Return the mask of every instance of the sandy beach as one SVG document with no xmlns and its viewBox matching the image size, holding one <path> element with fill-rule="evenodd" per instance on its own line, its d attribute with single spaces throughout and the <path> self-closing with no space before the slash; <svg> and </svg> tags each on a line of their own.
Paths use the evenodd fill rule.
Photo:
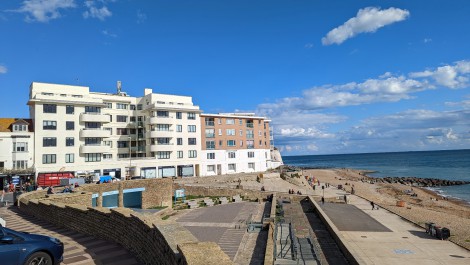
<svg viewBox="0 0 470 265">
<path fill-rule="evenodd" d="M 379 206 L 399 215 L 423 227 L 426 222 L 432 222 L 439 226 L 449 228 L 451 232 L 451 241 L 460 245 L 470 250 L 470 206 L 464 202 L 453 200 L 442 200 L 442 197 L 435 193 L 426 189 L 422 188 L 413 187 L 401 184 L 370 183 L 364 176 L 364 172 L 347 169 L 331 169 L 325 170 L 314 169 L 302 171 L 304 175 L 313 176 L 323 183 L 329 183 L 335 186 L 341 184 L 346 191 L 350 192 L 354 184 L 355 194 L 368 200 L 373 201 Z M 406 207 L 399 207 L 396 205 L 397 201 L 406 201 Z M 406 190 L 410 190 L 413 188 L 412 192 L 418 195 L 413 197 L 405 193 Z"/>
</svg>

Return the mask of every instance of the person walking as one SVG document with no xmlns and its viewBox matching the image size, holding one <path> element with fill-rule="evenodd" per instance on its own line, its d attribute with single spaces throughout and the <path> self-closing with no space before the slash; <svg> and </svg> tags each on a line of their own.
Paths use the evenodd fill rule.
<svg viewBox="0 0 470 265">
<path fill-rule="evenodd" d="M 373 201 L 370 202 L 370 203 L 372 207 L 372 211 L 373 210 L 375 209 L 375 205 Z"/>
<path fill-rule="evenodd" d="M 321 198 L 322 205 L 324 205 L 325 201 L 324 197 Z"/>
</svg>

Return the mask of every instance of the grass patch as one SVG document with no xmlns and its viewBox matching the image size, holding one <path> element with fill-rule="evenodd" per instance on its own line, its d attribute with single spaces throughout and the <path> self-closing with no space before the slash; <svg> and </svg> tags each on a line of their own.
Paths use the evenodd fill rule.
<svg viewBox="0 0 470 265">
<path fill-rule="evenodd" d="M 155 206 L 153 207 L 148 208 L 151 209 L 156 209 L 161 210 L 166 208 L 169 206 Z"/>
</svg>

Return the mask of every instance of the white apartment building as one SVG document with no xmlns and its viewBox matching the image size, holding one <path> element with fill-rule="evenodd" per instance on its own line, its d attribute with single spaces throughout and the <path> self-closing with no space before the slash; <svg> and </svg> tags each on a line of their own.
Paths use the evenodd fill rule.
<svg viewBox="0 0 470 265">
<path fill-rule="evenodd" d="M 33 171 L 32 169 L 34 165 L 34 136 L 32 120 L 28 119 L 8 118 L 0 118 L 0 184 L 3 185 L 4 181 L 9 181 L 12 175 L 29 176 Z"/>
<path fill-rule="evenodd" d="M 201 131 L 199 106 L 194 105 L 191 97 L 151 93 L 153 89 L 145 89 L 143 97 L 132 97 L 121 91 L 119 82 L 116 94 L 90 92 L 89 87 L 32 82 L 30 89 L 30 98 L 28 103 L 35 130 L 34 139 L 34 149 L 36 174 L 43 172 L 72 171 L 77 175 L 93 173 L 104 175 L 113 175 L 119 178 L 139 175 L 149 178 L 183 176 L 199 176 L 201 148 L 200 135 Z"/>
<path fill-rule="evenodd" d="M 265 117 L 261 117 L 257 116 L 253 113 L 231 113 L 205 114 L 201 114 L 202 139 L 201 175 L 205 176 L 216 175 L 240 173 L 261 172 L 265 171 L 273 166 L 271 154 L 271 146 L 270 121 Z"/>
</svg>

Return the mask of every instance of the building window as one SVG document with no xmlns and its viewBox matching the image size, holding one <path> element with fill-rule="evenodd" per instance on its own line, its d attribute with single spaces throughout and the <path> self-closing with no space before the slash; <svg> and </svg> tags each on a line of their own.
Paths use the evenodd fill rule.
<svg viewBox="0 0 470 265">
<path fill-rule="evenodd" d="M 101 123 L 97 122 L 86 122 L 85 124 L 85 128 L 88 129 L 97 129 L 101 128 Z"/>
<path fill-rule="evenodd" d="M 236 164 L 232 163 L 233 164 L 228 164 L 228 170 L 231 171 L 236 171 Z"/>
<path fill-rule="evenodd" d="M 196 138 L 188 138 L 188 145 L 196 145 Z"/>
<path fill-rule="evenodd" d="M 112 154 L 103 154 L 103 160 L 112 160 Z"/>
<path fill-rule="evenodd" d="M 226 124 L 229 125 L 233 125 L 235 123 L 234 119 L 226 119 Z"/>
<path fill-rule="evenodd" d="M 252 140 L 247 140 L 246 143 L 248 149 L 253 149 L 254 147 L 254 141 Z"/>
<path fill-rule="evenodd" d="M 119 155 L 118 153 L 118 158 L 129 158 L 129 154 L 127 153 L 120 153 Z"/>
<path fill-rule="evenodd" d="M 176 119 L 182 119 L 182 112 L 176 112 Z"/>
<path fill-rule="evenodd" d="M 85 138 L 85 145 L 100 145 L 101 141 L 101 138 Z"/>
<path fill-rule="evenodd" d="M 55 164 L 56 162 L 56 154 L 43 154 L 42 161 L 43 164 Z"/>
<path fill-rule="evenodd" d="M 130 106 L 130 110 L 136 110 L 136 105 L 132 104 Z"/>
<path fill-rule="evenodd" d="M 103 141 L 103 145 L 106 146 L 108 146 L 112 148 L 112 141 Z"/>
<path fill-rule="evenodd" d="M 255 153 L 253 151 L 249 151 L 251 152 L 248 152 L 248 158 L 254 158 L 255 157 Z"/>
<path fill-rule="evenodd" d="M 43 130 L 56 130 L 57 124 L 57 122 L 55 121 L 50 121 L 44 120 L 43 123 Z"/>
<path fill-rule="evenodd" d="M 127 128 L 116 128 L 116 135 L 128 135 L 128 131 Z"/>
<path fill-rule="evenodd" d="M 105 106 L 106 104 L 105 108 L 112 109 L 112 103 L 110 102 L 104 102 Z"/>
<path fill-rule="evenodd" d="M 259 131 L 259 136 L 262 136 L 262 131 Z"/>
<path fill-rule="evenodd" d="M 53 147 L 57 146 L 56 142 L 56 138 L 54 137 L 44 137 L 43 140 L 43 147 Z"/>
<path fill-rule="evenodd" d="M 236 141 L 234 140 L 227 140 L 227 146 L 232 147 L 236 146 Z"/>
<path fill-rule="evenodd" d="M 255 170 L 255 163 L 251 163 L 253 162 L 249 163 L 248 164 L 248 168 L 254 170 Z"/>
<path fill-rule="evenodd" d="M 253 130 L 247 130 L 246 133 L 246 138 L 249 139 L 253 139 L 254 138 L 254 134 Z"/>
<path fill-rule="evenodd" d="M 207 171 L 210 172 L 215 172 L 215 165 L 207 165 Z"/>
<path fill-rule="evenodd" d="M 218 124 L 222 124 L 222 119 L 220 118 L 218 118 Z"/>
<path fill-rule="evenodd" d="M 66 114 L 74 114 L 74 106 L 72 105 L 66 105 Z"/>
<path fill-rule="evenodd" d="M 215 153 L 207 153 L 207 159 L 215 159 Z"/>
<path fill-rule="evenodd" d="M 170 131 L 170 124 L 157 124 L 156 129 L 158 131 Z"/>
<path fill-rule="evenodd" d="M 105 130 L 109 131 L 110 135 L 112 135 L 112 128 L 102 128 Z"/>
<path fill-rule="evenodd" d="M 157 117 L 168 118 L 169 118 L 169 111 L 157 111 Z"/>
<path fill-rule="evenodd" d="M 191 158 L 196 158 L 197 156 L 197 151 L 195 150 L 189 150 L 189 152 L 188 157 Z"/>
<path fill-rule="evenodd" d="M 74 121 L 66 121 L 66 130 L 74 130 Z"/>
<path fill-rule="evenodd" d="M 243 130 L 239 130 L 239 135 L 242 136 L 243 136 Z"/>
<path fill-rule="evenodd" d="M 14 132 L 23 131 L 27 131 L 27 126 L 25 125 L 19 125 L 15 124 L 14 126 L 13 124 L 13 130 Z"/>
<path fill-rule="evenodd" d="M 215 149 L 215 141 L 213 140 L 209 140 L 211 141 L 206 141 L 206 148 L 207 150 L 211 150 Z"/>
<path fill-rule="evenodd" d="M 214 118 L 205 118 L 205 125 L 208 126 L 214 126 Z"/>
<path fill-rule="evenodd" d="M 66 140 L 66 146 L 74 146 L 74 138 L 72 137 L 67 137 Z"/>
<path fill-rule="evenodd" d="M 28 150 L 28 143 L 26 142 L 21 142 L 15 143 L 14 141 L 13 146 L 13 152 L 27 152 Z"/>
<path fill-rule="evenodd" d="M 43 113 L 56 113 L 57 105 L 53 104 L 44 104 L 43 107 Z"/>
<path fill-rule="evenodd" d="M 127 122 L 127 118 L 129 117 L 122 115 L 117 115 L 116 117 L 116 121 L 119 122 Z"/>
<path fill-rule="evenodd" d="M 85 106 L 85 113 L 101 113 L 101 108 L 96 106 Z"/>
<path fill-rule="evenodd" d="M 160 145 L 169 145 L 170 143 L 170 139 L 172 138 L 157 138 L 157 144 Z"/>
<path fill-rule="evenodd" d="M 222 129 L 218 129 L 218 135 L 221 136 L 222 134 Z"/>
<path fill-rule="evenodd" d="M 142 104 L 137 104 L 137 110 L 142 110 L 143 108 L 142 109 Z"/>
<path fill-rule="evenodd" d="M 182 125 L 176 125 L 176 131 L 178 132 L 182 132 Z"/>
<path fill-rule="evenodd" d="M 157 151 L 157 159 L 170 159 L 170 156 L 171 152 L 169 151 Z"/>
<path fill-rule="evenodd" d="M 223 140 L 219 140 L 219 146 L 222 147 L 223 145 Z"/>
<path fill-rule="evenodd" d="M 177 158 L 183 158 L 183 151 L 177 151 Z"/>
<path fill-rule="evenodd" d="M 13 169 L 26 169 L 28 166 L 28 161 L 26 160 L 15 160 L 17 161 L 13 161 Z"/>
<path fill-rule="evenodd" d="M 116 109 L 127 109 L 128 107 L 128 105 L 126 104 L 120 103 L 116 103 Z"/>
<path fill-rule="evenodd" d="M 234 129 L 226 129 L 226 135 L 229 136 L 235 136 L 236 134 L 236 130 Z"/>
<path fill-rule="evenodd" d="M 239 125 L 243 125 L 243 120 L 241 119 L 239 119 Z"/>
<path fill-rule="evenodd" d="M 236 153 L 234 152 L 229 152 L 228 154 L 228 158 L 233 158 L 231 159 L 236 158 Z"/>
<path fill-rule="evenodd" d="M 215 129 L 205 129 L 205 137 L 208 138 L 214 138 L 215 136 Z"/>
<path fill-rule="evenodd" d="M 188 120 L 195 120 L 196 118 L 196 113 L 192 112 L 188 112 L 187 115 Z"/>
<path fill-rule="evenodd" d="M 97 162 L 101 161 L 101 153 L 86 153 L 85 156 L 85 162 Z"/>
<path fill-rule="evenodd" d="M 127 141 L 117 141 L 117 147 L 120 148 L 127 148 L 129 146 L 129 142 Z"/>
<path fill-rule="evenodd" d="M 188 132 L 196 132 L 196 125 L 188 125 Z"/>
<path fill-rule="evenodd" d="M 181 138 L 177 138 L 177 145 L 183 145 L 183 139 Z"/>
<path fill-rule="evenodd" d="M 74 163 L 74 154 L 72 153 L 68 154 L 65 154 L 65 163 Z"/>
</svg>

